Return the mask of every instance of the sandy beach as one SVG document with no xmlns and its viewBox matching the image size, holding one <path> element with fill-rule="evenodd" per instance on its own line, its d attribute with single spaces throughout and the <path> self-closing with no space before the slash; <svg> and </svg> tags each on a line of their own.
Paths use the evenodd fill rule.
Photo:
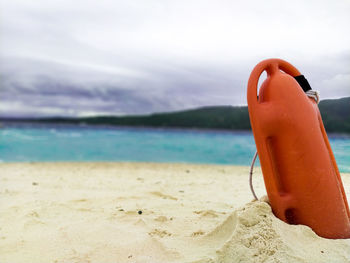
<svg viewBox="0 0 350 263">
<path fill-rule="evenodd" d="M 272 213 L 269 205 L 261 200 L 253 202 L 248 183 L 249 167 L 209 165 L 132 163 L 20 163 L 4 164 L 0 165 L 1 194 L 0 205 L 0 262 L 22 263 L 31 262 L 163 262 L 350 262 L 350 240 L 330 240 L 319 237 L 308 227 L 300 225 L 288 225 L 276 218 Z M 258 168 L 254 176 L 254 185 L 258 196 L 263 197 L 265 193 L 261 171 Z M 344 186 L 349 200 L 350 192 L 350 174 L 342 174 Z"/>
</svg>

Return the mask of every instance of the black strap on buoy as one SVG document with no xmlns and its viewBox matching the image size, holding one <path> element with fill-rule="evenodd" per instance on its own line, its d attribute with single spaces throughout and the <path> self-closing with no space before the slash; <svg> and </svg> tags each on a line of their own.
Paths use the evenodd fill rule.
<svg viewBox="0 0 350 263">
<path fill-rule="evenodd" d="M 304 92 L 306 92 L 310 90 L 312 90 L 312 89 L 306 78 L 305 79 L 304 75 L 294 76 L 295 79 L 301 87 L 302 88 Z"/>
</svg>

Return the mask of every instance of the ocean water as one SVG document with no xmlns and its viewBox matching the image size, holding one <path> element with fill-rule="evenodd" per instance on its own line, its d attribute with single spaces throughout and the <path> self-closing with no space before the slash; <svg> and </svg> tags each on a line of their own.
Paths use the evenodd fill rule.
<svg viewBox="0 0 350 263">
<path fill-rule="evenodd" d="M 104 127 L 88 127 L 53 125 L 46 126 L 40 125 L 21 124 L 23 125 L 6 125 L 0 129 L 0 162 L 59 161 L 131 161 L 154 162 L 174 162 L 244 165 L 249 165 L 256 149 L 252 132 L 240 132 L 192 130 L 150 129 L 146 128 Z M 350 172 L 350 137 L 330 135 L 329 138 L 340 172 Z"/>
</svg>

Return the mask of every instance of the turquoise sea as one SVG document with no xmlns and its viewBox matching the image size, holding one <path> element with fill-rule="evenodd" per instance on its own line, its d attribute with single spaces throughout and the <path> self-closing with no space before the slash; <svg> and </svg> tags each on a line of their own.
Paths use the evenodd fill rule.
<svg viewBox="0 0 350 263">
<path fill-rule="evenodd" d="M 153 162 L 175 162 L 221 164 L 249 165 L 255 151 L 255 143 L 251 132 L 234 132 L 224 131 L 161 129 L 114 127 L 83 127 L 79 126 L 14 124 L 10 125 L 5 124 L 0 130 L 0 162 L 61 161 L 130 161 Z M 329 135 L 330 142 L 337 161 L 338 166 L 341 172 L 350 172 L 350 136 L 343 136 Z"/>
</svg>

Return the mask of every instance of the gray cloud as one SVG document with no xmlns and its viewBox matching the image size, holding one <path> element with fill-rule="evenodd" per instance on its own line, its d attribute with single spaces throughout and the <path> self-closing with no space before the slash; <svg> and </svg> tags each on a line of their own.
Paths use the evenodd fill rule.
<svg viewBox="0 0 350 263">
<path fill-rule="evenodd" d="M 348 1 L 338 1 L 336 5 L 330 1 L 303 1 L 283 4 L 279 1 L 264 2 L 230 1 L 107 1 L 46 1 L 40 0 L 32 2 L 15 0 L 11 1 L 0 0 L 2 12 L 0 26 L 1 41 L 0 46 L 0 116 L 50 116 L 54 115 L 135 114 L 177 110 L 207 105 L 246 105 L 246 85 L 250 72 L 259 61 L 271 57 L 280 57 L 291 62 L 305 74 L 314 88 L 320 91 L 322 98 L 331 98 L 350 96 L 350 38 L 348 32 L 350 5 Z"/>
</svg>

